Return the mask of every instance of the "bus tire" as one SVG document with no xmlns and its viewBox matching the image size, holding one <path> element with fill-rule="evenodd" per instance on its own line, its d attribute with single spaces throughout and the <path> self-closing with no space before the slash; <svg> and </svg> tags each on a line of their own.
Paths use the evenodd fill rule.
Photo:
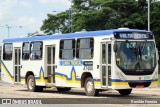
<svg viewBox="0 0 160 107">
<path fill-rule="evenodd" d="M 65 91 L 70 91 L 72 89 L 70 88 L 58 88 L 56 89 L 60 92 Z"/>
<path fill-rule="evenodd" d="M 28 91 L 33 92 L 37 92 L 41 90 L 43 89 L 39 88 L 39 86 L 36 86 L 35 79 L 33 75 L 29 75 L 27 79 L 27 85 Z"/>
<path fill-rule="evenodd" d="M 90 77 L 88 77 L 85 81 L 85 91 L 87 96 L 97 96 L 99 94 L 99 90 L 95 89 L 94 86 L 94 82 L 92 78 Z"/>
<path fill-rule="evenodd" d="M 133 89 L 121 89 L 123 90 L 118 90 L 121 95 L 127 95 L 131 94 L 132 90 Z"/>
</svg>

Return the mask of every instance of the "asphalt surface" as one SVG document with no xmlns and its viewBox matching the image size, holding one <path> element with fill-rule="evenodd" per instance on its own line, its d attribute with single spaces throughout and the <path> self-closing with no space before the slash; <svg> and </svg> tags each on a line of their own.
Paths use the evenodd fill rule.
<svg viewBox="0 0 160 107">
<path fill-rule="evenodd" d="M 138 89 L 133 89 L 132 93 L 128 96 L 121 96 L 117 91 L 113 90 L 103 92 L 99 93 L 99 95 L 95 97 L 90 97 L 85 95 L 85 93 L 84 89 L 80 88 L 72 88 L 72 90 L 68 92 L 59 92 L 55 89 L 57 88 L 52 88 L 44 89 L 44 91 L 42 92 L 28 92 L 26 86 L 22 85 L 16 85 L 10 84 L 0 81 L 0 98 L 7 99 L 18 100 L 36 100 L 41 101 L 42 104 L 134 104 L 135 107 L 137 103 L 138 104 L 150 104 L 153 106 L 160 104 L 160 87 L 158 88 L 148 89 L 150 88 Z"/>
</svg>

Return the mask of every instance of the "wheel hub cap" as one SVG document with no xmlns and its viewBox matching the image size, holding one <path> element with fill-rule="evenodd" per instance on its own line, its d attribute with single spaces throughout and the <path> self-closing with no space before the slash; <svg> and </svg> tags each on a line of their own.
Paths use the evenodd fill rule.
<svg viewBox="0 0 160 107">
<path fill-rule="evenodd" d="M 89 93 L 92 92 L 94 87 L 93 88 L 93 84 L 90 80 L 87 84 L 87 90 Z"/>
<path fill-rule="evenodd" d="M 32 79 L 30 79 L 29 82 L 29 89 L 33 89 L 34 84 Z"/>
</svg>

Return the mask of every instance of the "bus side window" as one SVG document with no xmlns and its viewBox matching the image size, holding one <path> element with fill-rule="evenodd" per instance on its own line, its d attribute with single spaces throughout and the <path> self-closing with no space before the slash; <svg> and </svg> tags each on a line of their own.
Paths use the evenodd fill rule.
<svg viewBox="0 0 160 107">
<path fill-rule="evenodd" d="M 70 39 L 68 40 L 60 40 L 60 51 L 59 58 L 62 59 L 74 59 L 75 55 L 75 40 L 74 39 Z"/>
<path fill-rule="evenodd" d="M 29 42 L 25 42 L 24 44 L 23 42 L 22 53 L 22 59 L 24 60 L 28 60 L 30 55 L 30 47 Z"/>
<path fill-rule="evenodd" d="M 13 50 L 12 47 L 13 47 L 11 43 L 7 43 L 3 45 L 3 60 L 12 60 L 12 54 Z"/>
<path fill-rule="evenodd" d="M 92 38 L 81 38 L 83 39 L 78 39 L 77 42 L 77 47 L 76 54 L 77 58 L 82 59 L 92 59 L 93 57 L 94 42 L 94 39 Z"/>
<path fill-rule="evenodd" d="M 33 60 L 37 59 L 39 59 L 37 60 L 42 59 L 43 47 L 43 43 L 41 42 L 36 42 L 38 41 L 34 42 L 31 42 L 31 46 L 30 44 L 31 48 L 31 52 L 30 59 L 34 59 Z"/>
</svg>

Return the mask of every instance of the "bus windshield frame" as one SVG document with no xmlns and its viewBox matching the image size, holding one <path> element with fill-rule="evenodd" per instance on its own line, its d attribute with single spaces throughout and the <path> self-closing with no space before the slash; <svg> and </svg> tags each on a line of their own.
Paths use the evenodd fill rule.
<svg viewBox="0 0 160 107">
<path fill-rule="evenodd" d="M 115 52 L 116 65 L 127 75 L 149 75 L 153 73 L 156 66 L 157 65 L 156 50 L 155 42 L 150 40 L 149 41 L 145 40 L 137 40 L 139 41 L 133 40 L 128 40 L 124 41 L 116 41 L 115 43 L 117 46 L 117 52 Z"/>
</svg>

